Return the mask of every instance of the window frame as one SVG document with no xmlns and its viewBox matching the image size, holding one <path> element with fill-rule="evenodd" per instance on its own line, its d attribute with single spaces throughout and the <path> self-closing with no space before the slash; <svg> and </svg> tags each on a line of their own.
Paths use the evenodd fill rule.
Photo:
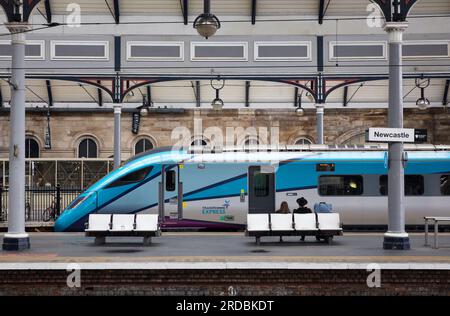
<svg viewBox="0 0 450 316">
<path fill-rule="evenodd" d="M 52 40 L 50 43 L 51 60 L 60 61 L 83 61 L 87 60 L 106 61 L 110 61 L 110 45 L 109 41 L 76 41 L 56 40 Z M 103 44 L 105 55 L 100 57 L 96 56 L 64 56 L 60 57 L 56 56 L 56 52 L 55 49 L 58 44 L 72 46 L 102 46 Z"/>
<path fill-rule="evenodd" d="M 41 156 L 41 147 L 39 142 L 35 137 L 31 136 L 26 136 L 25 139 L 25 158 L 28 159 L 33 159 L 40 158 Z M 27 147 L 28 149 L 28 153 L 31 154 L 29 146 L 27 146 L 27 141 L 31 141 L 35 142 L 37 146 L 37 150 L 38 156 L 36 157 L 31 157 L 29 154 L 29 157 L 28 158 L 26 154 L 27 152 Z"/>
<path fill-rule="evenodd" d="M 254 61 L 299 61 L 312 62 L 312 41 L 254 41 Z M 280 46 L 278 47 L 287 46 L 306 46 L 307 50 L 307 57 L 259 57 L 259 50 L 260 46 Z"/>
<path fill-rule="evenodd" d="M 130 62 L 149 61 L 176 61 L 181 62 L 185 60 L 185 43 L 182 41 L 127 41 L 126 53 L 127 58 L 126 60 Z M 133 57 L 131 54 L 132 46 L 162 46 L 175 47 L 179 47 L 180 51 L 179 57 Z"/>
<path fill-rule="evenodd" d="M 133 147 L 133 151 L 134 155 L 141 154 L 136 152 L 136 148 L 137 144 L 141 141 L 145 141 L 145 140 L 149 141 L 152 146 L 152 148 L 147 150 L 144 150 L 143 152 L 154 149 L 156 147 L 154 142 L 151 138 L 147 137 L 143 136 L 145 137 L 139 137 L 134 143 Z"/>
<path fill-rule="evenodd" d="M 45 60 L 45 41 L 43 40 L 27 40 L 26 45 L 39 45 L 40 47 L 40 55 L 38 56 L 25 56 L 25 61 L 30 61 Z M 13 56 L 0 55 L 0 60 L 11 60 Z M 0 40 L 0 45 L 11 45 L 11 41 L 9 40 Z"/>
<path fill-rule="evenodd" d="M 343 61 L 347 60 L 351 61 L 358 60 L 372 60 L 387 61 L 387 41 L 329 41 L 329 61 Z M 361 46 L 374 45 L 377 44 L 383 46 L 383 56 L 353 57 L 338 57 L 334 55 L 334 46 Z"/>
<path fill-rule="evenodd" d="M 405 197 L 416 197 L 427 196 L 425 188 L 426 185 L 425 176 L 424 174 L 405 174 L 404 177 L 404 192 Z M 422 181 L 422 189 L 421 194 L 407 194 L 406 192 L 407 182 L 407 178 L 412 176 L 417 176 L 421 177 Z M 378 177 L 378 192 L 380 196 L 387 197 L 388 195 L 388 175 L 384 174 L 383 174 Z M 382 188 L 381 183 L 381 179 L 386 176 L 386 193 L 384 194 L 382 193 L 381 188 Z"/>
<path fill-rule="evenodd" d="M 190 44 L 190 60 L 193 62 L 204 61 L 202 62 L 213 61 L 222 61 L 226 62 L 241 61 L 248 61 L 248 42 L 232 41 L 228 42 L 228 41 L 222 42 L 224 41 L 204 42 L 192 41 Z M 196 46 L 243 46 L 243 57 L 197 57 L 195 54 L 195 50 Z"/>
<path fill-rule="evenodd" d="M 146 179 L 153 169 L 153 166 L 147 166 L 134 171 L 129 173 L 122 176 L 118 179 L 107 185 L 105 188 L 106 189 L 122 186 L 127 185 L 138 183 Z M 121 181 L 123 178 L 142 171 L 142 170 L 146 170 L 144 169 L 148 169 L 142 179 L 130 181 Z"/>
<path fill-rule="evenodd" d="M 322 197 L 357 197 L 364 196 L 364 176 L 359 174 L 352 175 L 352 174 L 339 175 L 333 174 L 328 174 L 324 175 L 321 175 L 318 177 L 317 188 L 318 195 Z M 344 194 L 340 195 L 334 194 L 321 194 L 321 186 L 320 179 L 322 178 L 326 178 L 326 177 L 330 178 L 349 177 L 355 177 L 360 178 L 361 189 L 360 190 L 360 194 Z"/>
<path fill-rule="evenodd" d="M 447 177 L 447 181 L 449 181 L 449 185 L 448 183 L 449 189 L 448 187 L 449 192 L 448 194 L 444 194 L 443 192 L 443 188 L 441 186 L 441 182 L 439 182 L 439 191 L 441 195 L 442 196 L 446 197 L 450 197 L 450 174 L 441 174 L 439 177 L 439 181 L 443 181 L 441 180 L 443 177 Z"/>
<path fill-rule="evenodd" d="M 177 179 L 176 178 L 176 171 L 174 170 L 166 170 L 164 175 L 165 177 L 165 185 L 164 185 L 166 193 L 167 192 L 175 192 L 176 190 Z M 168 178 L 169 180 L 168 174 L 170 174 L 171 184 L 170 188 L 168 185 L 169 183 Z M 172 182 L 172 178 L 173 180 L 173 185 Z"/>
<path fill-rule="evenodd" d="M 450 58 L 450 41 L 446 40 L 430 40 L 416 41 L 412 40 L 414 41 L 404 41 L 404 46 L 413 45 L 421 45 L 425 46 L 429 44 L 433 45 L 436 44 L 446 44 L 447 46 L 447 55 L 445 56 L 402 56 L 402 58 L 406 60 L 410 60 L 425 59 L 423 60 L 430 59 L 446 59 Z"/>
<path fill-rule="evenodd" d="M 85 136 L 87 137 L 82 137 L 79 141 L 77 145 L 77 158 L 82 159 L 95 159 L 99 157 L 99 147 L 98 143 L 96 139 L 90 136 Z M 93 141 L 96 147 L 96 153 L 95 157 L 80 157 L 80 147 L 83 141 L 86 141 L 84 140 L 89 140 Z M 88 147 L 88 154 L 89 152 L 89 145 Z"/>
</svg>

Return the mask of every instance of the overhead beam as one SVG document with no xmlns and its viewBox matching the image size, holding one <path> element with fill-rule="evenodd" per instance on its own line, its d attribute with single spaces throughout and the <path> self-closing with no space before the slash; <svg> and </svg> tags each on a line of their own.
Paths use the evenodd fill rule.
<svg viewBox="0 0 450 316">
<path fill-rule="evenodd" d="M 182 3 L 182 8 L 183 19 L 184 25 L 188 25 L 189 7 L 189 1 L 187 0 L 183 0 Z"/>
<path fill-rule="evenodd" d="M 246 81 L 245 86 L 245 105 L 246 107 L 250 107 L 250 81 Z"/>
<path fill-rule="evenodd" d="M 448 80 L 446 80 L 445 89 L 444 88 L 443 104 L 445 106 L 447 106 L 449 102 L 448 103 L 448 99 L 450 84 L 450 79 Z"/>
<path fill-rule="evenodd" d="M 148 85 L 146 87 L 147 100 L 147 104 L 148 106 L 152 106 L 153 103 L 152 98 L 152 94 L 151 87 L 152 86 Z"/>
<path fill-rule="evenodd" d="M 318 20 L 319 24 L 323 24 L 323 20 L 325 13 L 325 0 L 319 0 L 319 9 Z"/>
<path fill-rule="evenodd" d="M 98 93 L 98 104 L 99 106 L 103 106 L 103 100 L 102 89 L 97 88 L 99 89 L 97 89 Z M 97 83 L 100 84 L 101 84 L 101 81 L 98 80 Z"/>
<path fill-rule="evenodd" d="M 299 104 L 299 88 L 297 87 L 295 87 L 294 96 L 294 107 L 297 108 Z"/>
<path fill-rule="evenodd" d="M 52 23 L 52 13 L 51 9 L 50 0 L 45 0 L 45 3 L 44 1 L 46 15 L 47 23 L 50 24 Z"/>
<path fill-rule="evenodd" d="M 119 0 L 114 0 L 114 13 L 115 23 L 118 24 L 120 23 L 120 5 Z"/>
<path fill-rule="evenodd" d="M 196 107 L 200 107 L 201 105 L 201 92 L 200 81 L 197 80 L 195 84 L 195 93 L 196 103 Z"/>
<path fill-rule="evenodd" d="M 52 107 L 54 103 L 53 100 L 53 95 L 52 91 L 51 82 L 50 80 L 46 80 L 46 84 L 48 99 L 48 103 L 50 107 Z"/>
<path fill-rule="evenodd" d="M 348 86 L 346 86 L 344 87 L 343 100 L 343 105 L 345 108 L 348 104 Z"/>
<path fill-rule="evenodd" d="M 250 0 L 252 1 L 251 12 L 251 21 L 252 25 L 255 25 L 256 21 L 257 2 L 257 0 Z"/>
</svg>

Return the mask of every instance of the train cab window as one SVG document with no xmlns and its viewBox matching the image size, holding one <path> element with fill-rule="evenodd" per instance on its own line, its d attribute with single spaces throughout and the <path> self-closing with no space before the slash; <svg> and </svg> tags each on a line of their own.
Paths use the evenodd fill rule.
<svg viewBox="0 0 450 316">
<path fill-rule="evenodd" d="M 405 183 L 404 188 L 406 197 L 407 196 L 416 196 L 423 195 L 424 193 L 424 177 L 421 175 L 405 175 Z M 380 194 L 383 195 L 387 195 L 388 193 L 388 177 L 387 175 L 384 175 L 380 176 Z"/>
<path fill-rule="evenodd" d="M 176 185 L 176 174 L 174 170 L 168 170 L 170 171 L 166 171 L 166 182 L 165 187 L 166 185 L 166 191 L 171 192 L 175 191 Z"/>
<path fill-rule="evenodd" d="M 136 183 L 145 179 L 148 174 L 149 174 L 153 167 L 149 166 L 149 167 L 142 168 L 136 171 L 135 171 L 123 176 L 106 187 L 108 188 L 120 186 L 129 184 Z"/>
<path fill-rule="evenodd" d="M 266 173 L 256 172 L 254 174 L 254 193 L 256 197 L 265 197 L 269 195 L 269 187 L 270 175 Z"/>
<path fill-rule="evenodd" d="M 441 195 L 448 196 L 450 196 L 450 175 L 442 175 L 440 178 L 440 187 Z"/>
<path fill-rule="evenodd" d="M 347 175 L 343 176 L 319 176 L 319 194 L 323 196 L 355 196 L 363 194 L 363 177 L 356 175 Z"/>
</svg>

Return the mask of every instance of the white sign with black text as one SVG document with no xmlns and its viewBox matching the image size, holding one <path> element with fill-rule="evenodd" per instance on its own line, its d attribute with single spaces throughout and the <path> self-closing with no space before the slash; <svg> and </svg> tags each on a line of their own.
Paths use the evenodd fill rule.
<svg viewBox="0 0 450 316">
<path fill-rule="evenodd" d="M 366 141 L 371 142 L 396 142 L 415 143 L 415 129 L 395 128 L 369 128 L 366 132 Z"/>
</svg>

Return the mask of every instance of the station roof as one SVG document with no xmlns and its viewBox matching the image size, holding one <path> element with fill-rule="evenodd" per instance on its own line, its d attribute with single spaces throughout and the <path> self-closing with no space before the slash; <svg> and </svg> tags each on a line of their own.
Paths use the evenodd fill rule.
<svg viewBox="0 0 450 316">
<path fill-rule="evenodd" d="M 314 16 L 318 14 L 320 1 L 314 0 L 257 0 L 257 16 L 290 16 L 294 15 L 303 16 Z M 119 0 L 120 15 L 157 15 L 182 16 L 182 1 L 178 0 Z M 326 12 L 327 16 L 363 16 L 367 15 L 367 6 L 370 1 L 352 0 L 332 0 L 330 1 L 325 1 L 325 5 L 329 2 Z M 247 16 L 251 14 L 252 10 L 252 0 L 211 0 L 211 8 L 214 14 L 224 16 Z M 411 11 L 411 15 L 446 14 L 450 14 L 450 2 L 447 0 L 429 0 L 425 1 L 419 1 Z M 91 14 L 104 14 L 109 15 L 114 9 L 114 0 L 78 0 L 77 2 L 82 8 L 84 12 Z M 57 1 L 50 1 L 53 14 L 66 14 L 67 5 L 73 2 L 72 0 L 59 0 Z M 189 15 L 196 16 L 203 11 L 203 0 L 188 0 Z M 45 6 L 44 1 L 38 7 L 41 12 L 45 12 Z"/>
<path fill-rule="evenodd" d="M 252 79 L 240 79 L 228 80 L 220 95 L 225 103 L 225 108 L 241 108 L 246 105 L 258 108 L 289 108 L 294 106 L 296 96 L 301 96 L 304 108 L 313 107 L 314 101 L 310 97 L 307 91 L 282 82 L 260 80 L 256 77 Z M 131 21 L 135 18 L 148 21 L 165 19 L 183 24 L 183 0 L 77 0 L 84 16 L 102 15 L 102 20 L 114 24 L 117 16 L 126 21 Z M 86 81 L 81 82 L 53 79 L 48 80 L 41 78 L 35 79 L 27 78 L 27 100 L 30 107 L 45 106 L 51 102 L 60 107 L 89 107 L 106 104 L 110 106 L 113 101 L 109 94 Z M 196 106 L 196 92 L 194 86 L 197 80 L 201 90 L 200 103 L 208 107 L 216 95 L 208 79 L 192 79 L 180 77 L 178 81 L 157 82 L 151 84 L 151 98 L 156 106 L 175 108 Z M 388 81 L 384 79 L 375 81 L 357 81 L 350 83 L 346 89 L 340 88 L 330 93 L 327 98 L 327 106 L 354 108 L 387 107 L 388 97 Z M 310 19 L 316 25 L 319 12 L 319 0 L 256 0 L 256 25 L 259 19 L 270 18 L 288 21 L 290 17 Z M 242 19 L 249 22 L 245 30 L 251 32 L 250 26 L 253 0 L 211 0 L 211 11 L 223 20 Z M 367 17 L 370 0 L 325 0 L 324 17 L 334 19 L 346 17 Z M 450 0 L 423 0 L 417 2 L 410 12 L 411 16 L 450 16 Z M 32 21 L 42 21 L 50 11 L 57 22 L 68 13 L 67 9 L 72 0 L 51 0 L 40 2 L 32 14 Z M 439 76 L 430 80 L 430 85 L 426 90 L 426 96 L 431 102 L 432 106 L 442 106 L 450 80 L 450 76 Z M 420 96 L 420 90 L 415 85 L 414 79 L 404 79 L 404 105 L 413 107 Z M 123 101 L 130 107 L 140 106 L 144 97 L 148 97 L 146 87 L 142 85 L 126 95 Z M 304 77 L 317 75 L 314 65 L 310 71 L 305 68 L 291 69 L 282 67 L 268 71 L 282 73 L 303 71 L 303 76 L 299 75 L 300 83 L 307 87 L 309 83 Z M 187 0 L 189 24 L 203 11 L 203 0 Z M 421 65 L 417 72 L 440 72 L 450 73 L 450 60 L 438 61 L 438 66 Z M 7 104 L 10 99 L 10 91 L 7 75 L 0 76 L 0 98 Z M 130 79 L 126 79 L 126 84 L 139 85 L 139 78 L 123 69 L 122 74 L 128 75 Z M 338 85 L 348 79 L 344 75 L 341 79 L 327 79 L 327 86 Z M 111 83 L 100 76 L 97 80 L 100 84 L 112 90 Z M 339 78 L 344 70 L 343 64 L 331 70 Z M 51 71 L 57 75 L 63 75 L 66 70 L 61 67 Z M 387 74 L 387 64 L 383 63 L 377 71 Z M 73 34 L 63 29 L 58 36 Z M 109 77 L 114 76 L 114 68 L 109 66 Z M 35 34 L 45 34 L 45 32 L 32 32 L 30 38 Z M 179 36 L 191 34 L 184 30 Z M 193 71 L 180 68 L 176 71 Z M 302 30 L 298 30 L 298 35 L 304 35 Z M 45 69 L 48 64 L 41 62 Z M 54 36 L 50 31 L 46 36 Z M 188 32 L 193 32 L 191 25 Z M 248 71 L 243 67 L 243 72 Z"/>
</svg>

